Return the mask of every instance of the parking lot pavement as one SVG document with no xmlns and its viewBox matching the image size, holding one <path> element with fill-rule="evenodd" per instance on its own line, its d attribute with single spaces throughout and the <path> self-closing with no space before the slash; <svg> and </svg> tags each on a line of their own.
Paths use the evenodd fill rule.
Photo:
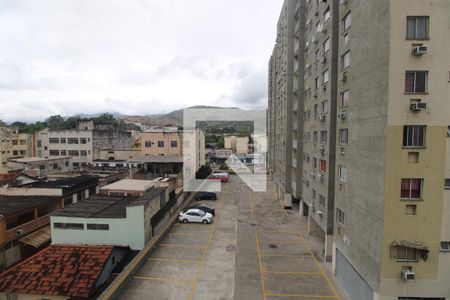
<svg viewBox="0 0 450 300">
<path fill-rule="evenodd" d="M 217 201 L 200 201 L 216 207 L 216 215 L 213 224 L 175 224 L 147 258 L 143 265 L 128 282 L 119 299 L 221 299 L 265 300 L 272 299 L 280 300 L 287 299 L 346 299 L 335 280 L 326 267 L 314 255 L 317 250 L 310 247 L 309 238 L 305 236 L 306 227 L 304 221 L 297 212 L 283 209 L 281 203 L 277 201 L 270 180 L 267 192 L 253 192 L 235 176 L 231 176 L 229 183 L 222 185 L 222 190 Z"/>
</svg>

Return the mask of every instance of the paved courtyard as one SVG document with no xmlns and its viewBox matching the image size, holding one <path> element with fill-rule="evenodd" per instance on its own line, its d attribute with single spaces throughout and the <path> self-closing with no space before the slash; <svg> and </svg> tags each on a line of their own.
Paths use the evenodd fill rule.
<svg viewBox="0 0 450 300">
<path fill-rule="evenodd" d="M 235 176 L 231 176 L 230 182 L 222 185 L 222 190 L 217 201 L 201 201 L 216 206 L 216 216 L 213 224 L 175 224 L 161 242 L 147 258 L 144 264 L 132 278 L 118 298 L 123 299 L 239 299 L 247 300 L 256 299 L 346 299 L 337 283 L 322 262 L 316 259 L 318 251 L 314 247 L 314 241 L 305 234 L 306 227 L 303 218 L 299 217 L 298 211 L 284 210 L 276 199 L 273 189 L 273 183 L 268 181 L 268 192 L 253 192 Z"/>
</svg>

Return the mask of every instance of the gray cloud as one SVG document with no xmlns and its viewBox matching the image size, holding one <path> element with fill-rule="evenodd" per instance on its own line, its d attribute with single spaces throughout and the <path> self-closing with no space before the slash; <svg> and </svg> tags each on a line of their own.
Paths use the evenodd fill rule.
<svg viewBox="0 0 450 300">
<path fill-rule="evenodd" d="M 278 15 L 283 0 L 220 1 L 202 0 L 127 0 L 92 0 L 88 1 L 70 0 L 0 0 L 0 89 L 0 118 L 7 121 L 42 119 L 54 113 L 65 115 L 118 110 L 123 113 L 138 114 L 163 113 L 175 109 L 198 104 L 202 105 L 213 104 L 220 98 L 219 105 L 255 107 L 265 104 L 267 61 L 272 49 Z"/>
</svg>

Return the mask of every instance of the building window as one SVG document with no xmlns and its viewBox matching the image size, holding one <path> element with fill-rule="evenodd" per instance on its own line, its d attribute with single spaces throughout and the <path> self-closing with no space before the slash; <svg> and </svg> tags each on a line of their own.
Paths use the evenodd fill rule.
<svg viewBox="0 0 450 300">
<path fill-rule="evenodd" d="M 423 179 L 417 178 L 408 178 L 406 179 L 401 179 L 401 198 L 404 199 L 421 199 L 422 195 L 423 185 Z"/>
<path fill-rule="evenodd" d="M 42 147 L 42 142 L 43 141 L 39 140 L 37 142 L 37 147 Z"/>
<path fill-rule="evenodd" d="M 442 241 L 440 244 L 440 251 L 445 252 L 450 252 L 450 241 Z"/>
<path fill-rule="evenodd" d="M 85 138 L 80 138 L 80 144 L 86 144 L 87 143 L 87 139 Z"/>
<path fill-rule="evenodd" d="M 151 141 L 145 141 L 145 147 L 147 148 L 151 147 L 152 143 Z"/>
<path fill-rule="evenodd" d="M 444 184 L 444 188 L 446 189 L 450 189 L 450 179 L 448 178 L 446 178 Z"/>
<path fill-rule="evenodd" d="M 407 29 L 406 38 L 409 39 L 421 40 L 430 38 L 429 37 L 429 16 L 408 16 L 407 19 Z"/>
<path fill-rule="evenodd" d="M 80 156 L 87 156 L 87 151 L 85 150 L 80 150 Z"/>
<path fill-rule="evenodd" d="M 346 16 L 343 19 L 343 27 L 344 31 L 346 31 L 350 28 L 351 24 L 351 12 L 348 12 Z"/>
<path fill-rule="evenodd" d="M 109 230 L 109 224 L 87 224 L 87 230 L 107 230 L 105 231 Z"/>
<path fill-rule="evenodd" d="M 53 223 L 53 228 L 56 229 L 62 229 L 79 230 L 84 230 L 84 224 L 80 223 Z"/>
<path fill-rule="evenodd" d="M 313 143 L 317 143 L 318 141 L 318 133 L 319 132 L 315 131 L 313 133 Z"/>
<path fill-rule="evenodd" d="M 336 209 L 336 217 L 337 223 L 343 226 L 345 225 L 345 214 L 341 209 L 337 208 Z"/>
<path fill-rule="evenodd" d="M 61 156 L 66 156 L 67 155 L 67 151 L 65 150 L 61 150 L 60 153 Z"/>
<path fill-rule="evenodd" d="M 420 125 L 407 125 L 409 126 L 404 126 L 403 133 L 403 147 L 425 147 L 426 126 Z"/>
<path fill-rule="evenodd" d="M 13 150 L 12 154 L 13 152 L 13 156 L 17 156 L 18 155 L 18 151 L 17 150 Z"/>
<path fill-rule="evenodd" d="M 6 294 L 6 300 L 18 300 L 18 295 L 16 294 Z"/>
<path fill-rule="evenodd" d="M 318 48 L 315 52 L 315 60 L 317 63 L 320 59 L 320 51 Z"/>
<path fill-rule="evenodd" d="M 330 7 L 327 7 L 324 13 L 324 22 L 327 22 L 329 20 L 330 16 Z"/>
<path fill-rule="evenodd" d="M 330 42 L 328 37 L 324 42 L 323 45 L 324 49 L 324 53 L 326 53 L 330 48 Z"/>
<path fill-rule="evenodd" d="M 327 143 L 327 132 L 325 129 L 324 131 L 320 131 L 320 142 L 323 144 Z"/>
<path fill-rule="evenodd" d="M 405 80 L 405 93 L 426 93 L 427 91 L 427 87 L 428 71 L 406 71 Z"/>
<path fill-rule="evenodd" d="M 312 165 L 314 169 L 317 169 L 317 158 L 313 158 L 312 161 Z"/>
<path fill-rule="evenodd" d="M 340 94 L 340 105 L 341 107 L 345 107 L 349 105 L 349 90 L 347 90 L 341 93 Z"/>
<path fill-rule="evenodd" d="M 19 142 L 20 145 L 26 145 L 26 143 L 27 141 L 23 139 L 20 139 Z"/>
<path fill-rule="evenodd" d="M 11 140 L 13 146 L 14 145 L 18 145 L 18 140 Z"/>
<path fill-rule="evenodd" d="M 340 145 L 347 145 L 348 143 L 348 129 L 339 129 L 339 141 Z"/>
<path fill-rule="evenodd" d="M 158 147 L 164 147 L 164 141 L 158 141 Z"/>
<path fill-rule="evenodd" d="M 319 163 L 319 171 L 325 173 L 327 172 L 327 161 L 325 160 L 321 160 L 320 158 Z"/>
<path fill-rule="evenodd" d="M 171 146 L 172 148 L 176 148 L 178 145 L 177 141 L 171 141 Z"/>
<path fill-rule="evenodd" d="M 27 151 L 25 150 L 20 150 L 19 153 L 21 156 L 26 156 L 27 155 Z"/>
<path fill-rule="evenodd" d="M 339 165 L 338 168 L 338 176 L 339 180 L 343 182 L 347 182 L 347 168 L 344 166 Z"/>
<path fill-rule="evenodd" d="M 60 143 L 62 144 L 66 144 L 66 138 L 60 138 Z"/>
<path fill-rule="evenodd" d="M 348 51 L 342 56 L 341 60 L 342 58 L 342 68 L 344 69 L 348 69 L 346 68 L 350 67 L 350 51 Z"/>
<path fill-rule="evenodd" d="M 59 150 L 49 150 L 49 155 L 52 156 L 59 156 L 60 154 Z"/>
<path fill-rule="evenodd" d="M 319 85 L 319 77 L 316 77 L 314 82 L 314 86 L 316 90 L 318 89 Z"/>
<path fill-rule="evenodd" d="M 329 71 L 327 70 L 322 73 L 323 81 L 324 84 L 328 82 L 329 80 Z"/>
<path fill-rule="evenodd" d="M 68 144 L 77 144 L 79 143 L 79 139 L 77 138 L 68 138 Z"/>
<path fill-rule="evenodd" d="M 326 101 L 321 102 L 321 110 L 323 114 L 328 113 L 328 100 L 324 100 Z"/>
<path fill-rule="evenodd" d="M 418 260 L 418 250 L 416 249 L 410 248 L 403 246 L 398 246 L 396 247 L 397 253 L 397 261 L 400 262 L 417 262 Z"/>
<path fill-rule="evenodd" d="M 59 142 L 59 138 L 49 138 L 49 143 L 52 144 L 58 144 Z"/>
<path fill-rule="evenodd" d="M 79 151 L 77 150 L 68 150 L 68 155 L 71 156 L 79 156 Z"/>
<path fill-rule="evenodd" d="M 319 205 L 323 207 L 326 207 L 326 203 L 325 198 L 323 195 L 319 194 Z"/>
</svg>

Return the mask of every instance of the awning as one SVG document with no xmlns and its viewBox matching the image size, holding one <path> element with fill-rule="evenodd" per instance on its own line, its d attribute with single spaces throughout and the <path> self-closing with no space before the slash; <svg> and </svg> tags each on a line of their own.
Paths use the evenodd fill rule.
<svg viewBox="0 0 450 300">
<path fill-rule="evenodd" d="M 35 231 L 20 239 L 19 238 L 19 242 L 38 248 L 47 243 L 51 240 L 51 231 L 50 226 L 47 226 Z"/>
<path fill-rule="evenodd" d="M 420 242 L 416 242 L 401 240 L 394 240 L 391 246 L 391 249 L 394 249 L 396 247 L 404 247 L 412 249 L 416 249 L 420 251 L 421 255 L 421 258 L 425 261 L 427 260 L 429 251 L 428 247 L 424 244 Z"/>
</svg>

